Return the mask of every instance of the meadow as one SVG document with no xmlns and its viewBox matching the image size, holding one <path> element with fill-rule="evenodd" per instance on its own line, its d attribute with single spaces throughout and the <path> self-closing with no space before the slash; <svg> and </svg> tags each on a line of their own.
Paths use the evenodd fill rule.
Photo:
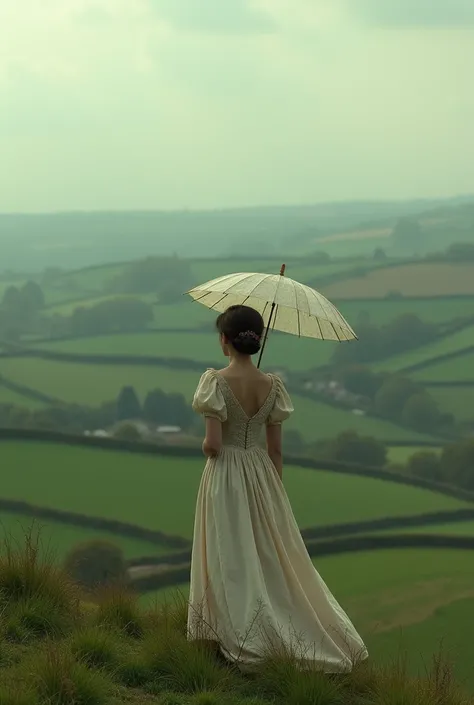
<svg viewBox="0 0 474 705">
<path fill-rule="evenodd" d="M 407 662 L 412 673 L 424 672 L 433 657 L 442 650 L 454 663 L 456 675 L 464 684 L 474 691 L 474 670 L 472 666 L 470 630 L 465 627 L 474 617 L 474 591 L 472 585 L 474 566 L 474 552 L 462 550 L 422 549 L 394 549 L 351 553 L 314 559 L 314 564 L 322 577 L 364 638 L 372 657 L 383 663 L 388 663 L 398 657 Z M 188 584 L 143 594 L 140 600 L 145 606 L 174 601 L 176 594 L 188 597 Z M 382 702 L 391 703 L 388 698 Z"/>
<path fill-rule="evenodd" d="M 27 399 L 22 395 L 3 386 L 0 379 L 0 405 L 26 406 L 31 409 L 38 409 L 45 406 L 42 402 L 32 399 Z"/>
<path fill-rule="evenodd" d="M 391 463 L 399 463 L 403 464 L 414 454 L 420 452 L 431 452 L 440 453 L 442 449 L 437 447 L 431 447 L 421 446 L 417 447 L 409 446 L 392 446 L 388 448 L 388 461 Z"/>
<path fill-rule="evenodd" d="M 434 363 L 413 372 L 411 376 L 418 381 L 422 382 L 437 381 L 449 382 L 466 381 L 474 381 L 474 353 L 470 353 L 461 355 L 455 358 Z"/>
<path fill-rule="evenodd" d="M 2 498 L 20 499 L 37 505 L 112 519 L 116 519 L 188 538 L 192 536 L 195 502 L 204 460 L 133 454 L 115 451 L 31 442 L 1 441 L 2 465 L 10 470 L 2 479 Z M 284 481 L 299 527 L 305 527 L 460 508 L 471 505 L 435 492 L 370 478 L 319 471 L 290 466 L 285 468 Z"/>
<path fill-rule="evenodd" d="M 474 420 L 474 384 L 473 386 L 455 387 L 427 387 L 428 390 L 443 411 L 448 413 L 452 413 L 455 417 L 462 421 Z"/>
<path fill-rule="evenodd" d="M 168 552 L 169 548 L 147 541 L 121 536 L 110 532 L 78 527 L 58 521 L 35 519 L 28 515 L 8 512 L 0 510 L 0 554 L 3 545 L 22 546 L 25 536 L 31 534 L 38 542 L 42 555 L 50 557 L 55 560 L 61 561 L 70 550 L 78 544 L 94 540 L 101 540 L 110 542 L 120 547 L 127 559 L 135 558 L 148 555 L 157 555 Z"/>
<path fill-rule="evenodd" d="M 376 573 L 370 587 L 361 585 L 361 577 L 374 569 L 373 555 L 350 556 L 346 563 L 317 562 L 333 589 L 340 585 L 338 597 L 347 608 L 367 645 L 371 656 L 369 663 L 355 664 L 352 672 L 329 678 L 313 667 L 303 672 L 295 658 L 275 645 L 264 657 L 250 677 L 224 664 L 211 649 L 186 639 L 186 604 L 180 601 L 148 609 L 138 603 L 135 596 L 115 587 L 86 594 L 53 564 L 39 559 L 29 545 L 0 557 L 2 584 L 2 620 L 0 672 L 0 702 L 5 705 L 113 705 L 129 703 L 139 705 L 385 705 L 396 703 L 406 705 L 468 705 L 473 702 L 468 693 L 474 686 L 468 648 L 469 630 L 455 631 L 453 627 L 463 625 L 474 616 L 473 603 L 466 591 L 468 560 L 462 569 L 452 557 L 431 562 L 439 570 L 428 573 L 436 585 L 436 591 L 426 589 L 426 584 L 412 583 L 408 601 L 403 599 L 408 579 L 429 557 L 418 552 L 398 572 Z M 401 634 L 393 628 L 398 623 L 410 631 L 416 621 L 415 610 L 418 617 L 415 642 L 427 660 L 433 651 L 437 656 L 440 626 L 447 628 L 450 656 L 459 652 L 454 675 L 449 664 L 436 658 L 431 664 L 410 661 L 408 668 L 397 649 Z M 441 567 L 449 568 L 458 592 L 447 599 L 440 574 Z M 390 615 L 374 621 L 382 604 L 389 602 Z M 344 567 L 352 569 L 349 580 Z M 440 620 L 439 603 L 444 609 Z M 346 594 L 352 588 L 353 598 Z"/>
<path fill-rule="evenodd" d="M 8 358 L 0 361 L 0 373 L 10 380 L 28 386 L 65 402 L 93 406 L 98 406 L 104 402 L 116 399 L 122 387 L 131 384 L 142 398 L 152 389 L 159 388 L 167 392 L 178 392 L 190 399 L 199 379 L 199 372 L 174 369 L 155 365 L 98 365 L 51 361 L 34 358 Z M 29 405 L 29 400 L 25 398 L 25 405 Z"/>
<path fill-rule="evenodd" d="M 454 295 L 467 295 L 474 294 L 474 264 L 425 263 L 421 262 L 393 267 L 374 269 L 364 276 L 349 278 L 322 286 L 322 293 L 331 300 L 366 297 L 381 299 L 395 292 L 399 292 L 406 296 L 433 296 L 440 297 Z"/>
<path fill-rule="evenodd" d="M 220 348 L 217 332 L 193 333 L 176 331 L 174 332 L 150 332 L 79 338 L 38 344 L 36 347 L 53 351 L 81 354 L 127 355 L 163 357 L 215 363 L 216 367 L 225 365 L 227 361 Z M 327 364 L 337 345 L 352 345 L 352 342 L 339 343 L 330 341 L 311 340 L 273 332 L 269 336 L 263 360 L 264 367 L 268 369 L 285 367 L 291 370 L 301 371 Z"/>
<path fill-rule="evenodd" d="M 391 371 L 389 372 L 401 371 L 414 365 L 426 362 L 428 365 L 430 360 L 439 356 L 459 351 L 465 348 L 474 346 L 474 326 L 469 326 L 454 333 L 402 354 L 396 355 L 373 365 L 373 368 L 378 371 Z M 456 366 L 456 362 L 451 361 L 452 366 Z"/>
<path fill-rule="evenodd" d="M 474 298 L 463 298 L 445 297 L 447 298 L 409 299 L 399 298 L 393 299 L 377 298 L 362 300 L 338 299 L 333 301 L 347 320 L 356 326 L 359 318 L 370 321 L 373 325 L 384 325 L 396 318 L 407 313 L 415 314 L 424 321 L 437 324 L 460 318 L 472 316 L 474 308 Z"/>
<path fill-rule="evenodd" d="M 190 402 L 200 377 L 200 372 L 180 370 L 157 365 L 123 365 L 91 364 L 71 362 L 59 362 L 30 357 L 0 359 L 0 373 L 10 380 L 27 386 L 61 401 L 89 406 L 100 406 L 103 402 L 115 400 L 124 385 L 132 385 L 142 400 L 148 391 L 159 388 L 166 392 L 182 393 Z M 384 440 L 404 440 L 409 441 L 430 440 L 431 437 L 381 419 L 355 415 L 350 411 L 294 394 L 292 398 L 295 406 L 295 411 L 286 424 L 286 428 L 299 431 L 304 439 L 309 442 L 322 438 L 332 437 L 344 430 L 351 429 L 367 435 L 373 435 Z M 29 406 L 30 400 L 25 396 L 23 406 Z"/>
</svg>

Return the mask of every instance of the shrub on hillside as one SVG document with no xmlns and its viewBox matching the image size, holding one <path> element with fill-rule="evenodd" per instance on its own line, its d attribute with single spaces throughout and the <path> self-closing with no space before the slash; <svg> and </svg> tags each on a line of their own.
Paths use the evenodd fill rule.
<svg viewBox="0 0 474 705">
<path fill-rule="evenodd" d="M 440 412 L 434 399 L 427 392 L 420 392 L 409 397 L 403 408 L 401 415 L 401 420 L 403 424 L 422 432 L 429 432 L 436 428 L 440 422 Z"/>
<path fill-rule="evenodd" d="M 410 475 L 433 481 L 443 481 L 444 479 L 439 455 L 430 451 L 420 451 L 413 454 L 409 459 L 407 465 L 407 469 Z"/>
<path fill-rule="evenodd" d="M 142 435 L 136 425 L 132 423 L 128 422 L 123 422 L 116 427 L 113 434 L 114 438 L 121 440 L 133 442 L 138 442 L 142 439 Z"/>
<path fill-rule="evenodd" d="M 372 437 L 366 437 L 360 436 L 354 431 L 349 430 L 341 433 L 335 438 L 317 443 L 313 447 L 313 451 L 316 457 L 335 461 L 353 463 L 370 467 L 385 467 L 387 460 L 387 450 L 383 443 Z"/>
<path fill-rule="evenodd" d="M 95 588 L 102 585 L 126 582 L 127 575 L 125 562 L 122 550 L 111 542 L 100 540 L 94 540 L 77 545 L 69 552 L 65 559 L 64 566 L 69 575 L 78 583 L 88 588 Z"/>
</svg>

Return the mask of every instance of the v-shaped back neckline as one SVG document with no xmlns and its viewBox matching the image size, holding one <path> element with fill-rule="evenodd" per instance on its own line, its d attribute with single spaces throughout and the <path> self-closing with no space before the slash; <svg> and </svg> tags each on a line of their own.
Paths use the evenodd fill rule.
<svg viewBox="0 0 474 705">
<path fill-rule="evenodd" d="M 235 403 L 244 416 L 247 422 L 250 422 L 257 418 L 264 409 L 268 403 L 275 388 L 275 378 L 273 374 L 268 374 L 271 380 L 271 386 L 269 391 L 264 401 L 256 413 L 251 416 L 249 416 L 243 407 L 241 403 L 235 394 L 227 381 L 223 375 L 219 374 L 215 369 L 211 368 L 211 371 L 215 374 L 218 379 L 223 381 L 225 386 L 232 398 Z"/>
</svg>

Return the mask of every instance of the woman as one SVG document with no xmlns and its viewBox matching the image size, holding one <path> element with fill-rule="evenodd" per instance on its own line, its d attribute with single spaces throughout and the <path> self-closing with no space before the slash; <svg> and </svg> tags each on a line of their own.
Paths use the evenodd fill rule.
<svg viewBox="0 0 474 705">
<path fill-rule="evenodd" d="M 205 417 L 206 429 L 202 452 L 208 457 L 198 494 L 193 546 L 188 624 L 188 638 L 218 642 L 222 652 L 229 661 L 249 666 L 257 662 L 268 649 L 282 649 L 328 672 L 348 672 L 355 660 L 368 658 L 365 646 L 348 617 L 336 601 L 315 569 L 304 545 L 282 482 L 282 440 L 281 425 L 293 411 L 292 403 L 279 377 L 262 373 L 253 363 L 251 357 L 259 351 L 264 329 L 263 319 L 257 311 L 245 306 L 232 306 L 217 318 L 217 324 L 222 350 L 230 360 L 227 368 L 218 371 L 210 369 L 202 376 L 194 397 L 193 409 Z M 264 427 L 266 432 L 266 451 L 259 442 Z"/>
</svg>

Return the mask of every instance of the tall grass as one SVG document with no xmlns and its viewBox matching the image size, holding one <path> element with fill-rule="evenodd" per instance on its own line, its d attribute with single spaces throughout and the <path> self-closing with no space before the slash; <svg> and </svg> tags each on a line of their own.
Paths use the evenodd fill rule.
<svg viewBox="0 0 474 705">
<path fill-rule="evenodd" d="M 0 705 L 100 705 L 130 703 L 172 705 L 471 705 L 474 701 L 461 691 L 454 678 L 452 666 L 438 655 L 419 678 L 412 677 L 402 656 L 389 666 L 377 665 L 377 653 L 370 662 L 358 663 L 356 658 L 350 673 L 326 675 L 308 659 L 302 664 L 301 653 L 280 643 L 274 634 L 270 639 L 259 663 L 248 673 L 241 663 L 229 663 L 222 655 L 218 642 L 190 641 L 187 637 L 187 604 L 183 596 L 147 611 L 140 607 L 136 596 L 119 586 L 105 589 L 94 596 L 95 609 L 84 609 L 80 602 L 80 592 L 53 562 L 38 551 L 38 543 L 28 534 L 22 546 L 5 545 L 0 555 Z M 203 623 L 203 634 L 209 632 Z"/>
</svg>

